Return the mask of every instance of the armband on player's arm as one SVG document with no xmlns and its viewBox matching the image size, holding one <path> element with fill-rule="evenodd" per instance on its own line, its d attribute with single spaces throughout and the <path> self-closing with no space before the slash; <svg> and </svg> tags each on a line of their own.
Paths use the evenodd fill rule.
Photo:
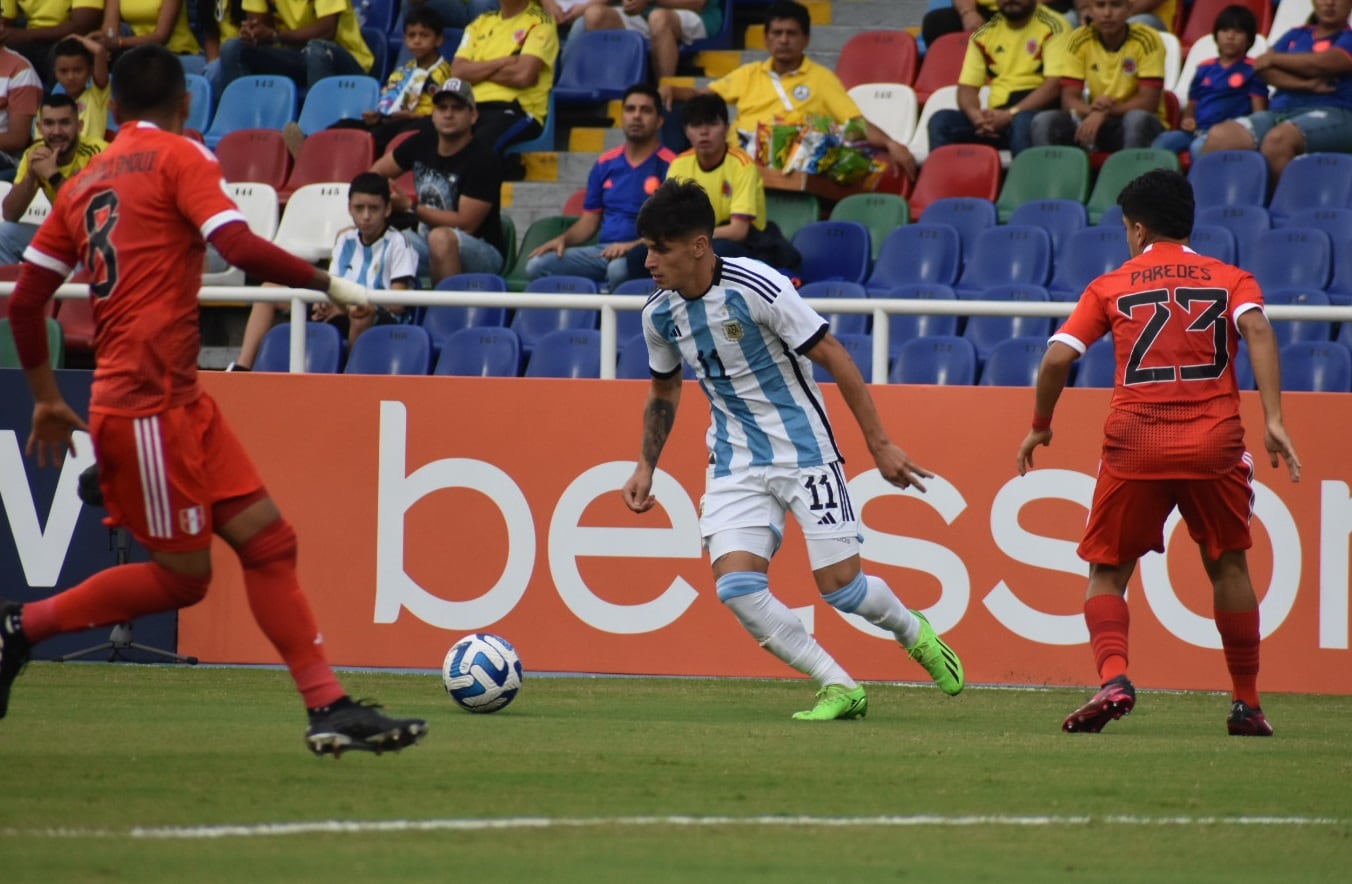
<svg viewBox="0 0 1352 884">
<path fill-rule="evenodd" d="M 8 315 L 21 366 L 25 369 L 37 368 L 48 361 L 50 357 L 46 324 L 44 314 L 46 304 L 65 279 L 64 275 L 53 270 L 25 261 L 21 266 L 17 284 L 9 304 Z"/>
</svg>

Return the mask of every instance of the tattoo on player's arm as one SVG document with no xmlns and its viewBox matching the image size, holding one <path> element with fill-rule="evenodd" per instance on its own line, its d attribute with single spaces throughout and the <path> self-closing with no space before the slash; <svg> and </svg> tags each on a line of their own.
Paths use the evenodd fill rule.
<svg viewBox="0 0 1352 884">
<path fill-rule="evenodd" d="M 652 399 L 645 408 L 642 453 L 643 461 L 652 468 L 656 467 L 659 457 L 674 424 L 676 410 L 673 403 L 662 399 Z"/>
</svg>

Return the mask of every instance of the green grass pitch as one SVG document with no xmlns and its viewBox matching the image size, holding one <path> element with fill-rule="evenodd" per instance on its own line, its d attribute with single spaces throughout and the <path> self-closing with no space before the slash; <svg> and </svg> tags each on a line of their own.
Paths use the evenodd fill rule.
<svg viewBox="0 0 1352 884">
<path fill-rule="evenodd" d="M 932 687 L 870 684 L 870 714 L 864 721 L 808 724 L 787 717 L 810 703 L 812 689 L 803 681 L 532 678 L 506 711 L 481 717 L 461 712 L 445 697 L 436 674 L 345 673 L 344 682 L 355 695 L 376 697 L 397 713 L 427 716 L 432 731 L 423 745 L 396 755 L 347 754 L 339 760 L 312 758 L 302 744 L 303 716 L 286 674 L 278 670 L 33 663 L 16 684 L 9 715 L 0 726 L 0 881 L 23 882 L 577 881 L 725 881 L 1128 882 L 1345 881 L 1352 856 L 1352 697 L 1268 695 L 1263 703 L 1278 733 L 1270 740 L 1229 738 L 1224 731 L 1227 696 L 1141 691 L 1135 712 L 1097 736 L 1060 734 L 1061 718 L 1088 695 L 1082 690 L 1027 691 L 973 688 L 951 699 Z"/>
</svg>

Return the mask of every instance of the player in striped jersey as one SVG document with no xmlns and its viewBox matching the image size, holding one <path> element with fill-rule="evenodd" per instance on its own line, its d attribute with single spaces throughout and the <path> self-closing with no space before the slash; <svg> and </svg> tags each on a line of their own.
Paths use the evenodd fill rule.
<svg viewBox="0 0 1352 884">
<path fill-rule="evenodd" d="M 960 660 L 919 613 L 908 610 L 882 579 L 864 574 L 860 568 L 858 520 L 850 502 L 839 453 L 812 370 L 813 362 L 831 372 L 864 435 L 882 476 L 896 486 L 924 491 L 923 478 L 932 477 L 889 439 L 859 371 L 820 316 L 803 302 L 788 279 L 762 263 L 748 258 L 718 258 L 711 246 L 716 219 L 708 195 L 694 182 L 667 180 L 645 204 L 638 216 L 638 232 L 650 252 L 646 264 L 658 288 L 642 313 L 652 380 L 645 411 L 641 460 L 622 491 L 627 506 L 641 514 L 655 506 L 651 482 L 681 399 L 681 360 L 693 366 L 712 408 L 712 424 L 708 430 L 709 470 L 701 511 L 701 532 L 712 563 L 719 597 L 760 644 L 789 665 L 813 678 L 820 687 L 815 708 L 794 714 L 799 721 L 861 718 L 867 711 L 866 693 L 769 590 L 767 568 L 781 541 L 787 513 L 792 513 L 802 528 L 817 585 L 827 603 L 891 631 L 947 694 L 960 693 L 965 681 Z"/>
</svg>

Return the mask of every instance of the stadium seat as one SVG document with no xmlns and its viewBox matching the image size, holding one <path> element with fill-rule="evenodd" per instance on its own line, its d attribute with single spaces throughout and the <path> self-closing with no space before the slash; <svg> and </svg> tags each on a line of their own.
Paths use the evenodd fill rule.
<svg viewBox="0 0 1352 884">
<path fill-rule="evenodd" d="M 1235 240 L 1237 262 L 1242 266 L 1247 255 L 1255 249 L 1258 239 L 1271 228 L 1270 216 L 1263 206 L 1233 205 L 1199 209 L 1196 214 L 1195 224 L 1211 224 L 1224 227 L 1231 232 Z"/>
<path fill-rule="evenodd" d="M 1298 320 L 1270 319 L 1279 348 L 1291 343 L 1304 342 L 1324 343 L 1333 339 L 1333 322 L 1318 320 Z M 1328 295 L 1322 291 L 1306 289 L 1265 289 L 1263 295 L 1265 306 L 1298 306 L 1321 307 L 1328 306 L 1330 302 Z"/>
<path fill-rule="evenodd" d="M 873 344 L 871 335 L 856 333 L 843 333 L 835 336 L 850 355 L 858 368 L 866 383 L 872 383 L 872 350 Z M 814 379 L 819 383 L 834 383 L 836 379 L 825 369 L 817 363 L 813 363 Z"/>
<path fill-rule="evenodd" d="M 55 318 L 45 317 L 48 341 L 49 361 L 52 367 L 56 369 L 64 368 L 65 362 L 65 344 L 63 328 Z M 22 367 L 18 354 L 9 318 L 0 318 L 0 368 L 8 368 L 17 369 Z"/>
<path fill-rule="evenodd" d="M 553 89 L 554 97 L 560 105 L 570 106 L 602 103 L 621 98 L 625 89 L 631 84 L 648 81 L 648 52 L 646 39 L 636 32 L 623 30 L 602 30 L 577 33 L 570 36 L 569 43 L 576 42 L 563 57 Z"/>
<path fill-rule="evenodd" d="M 520 336 L 523 353 L 529 356 L 537 342 L 550 332 L 563 330 L 596 329 L 599 323 L 599 311 L 592 309 L 560 308 L 522 308 L 516 309 L 510 327 Z M 586 278 L 573 276 L 549 276 L 530 282 L 526 287 L 526 292 L 565 293 L 597 293 L 599 289 L 594 281 Z"/>
<path fill-rule="evenodd" d="M 1281 348 L 1280 353 L 1282 387 L 1284 391 L 1345 392 L 1352 391 L 1352 353 L 1344 346 L 1335 342 L 1312 342 L 1306 341 L 1289 344 Z"/>
<path fill-rule="evenodd" d="M 850 281 L 816 281 L 802 286 L 798 293 L 804 298 L 864 299 L 868 296 L 866 289 L 860 284 Z M 831 313 L 828 308 L 817 310 L 828 320 L 830 333 L 838 337 L 844 334 L 868 334 L 871 315 L 864 313 Z"/>
<path fill-rule="evenodd" d="M 633 335 L 642 333 L 642 311 L 630 310 L 616 310 L 617 324 L 617 339 L 624 341 Z M 646 297 L 654 293 L 656 286 L 650 277 L 645 277 L 626 280 L 610 292 L 616 295 L 640 295 Z"/>
<path fill-rule="evenodd" d="M 1194 160 L 1187 176 L 1193 189 L 1196 208 L 1200 210 L 1217 206 L 1252 205 L 1263 206 L 1267 200 L 1269 167 L 1266 159 L 1260 152 L 1251 150 L 1227 150 L 1203 154 Z"/>
<path fill-rule="evenodd" d="M 1342 208 L 1352 207 L 1352 154 L 1311 153 L 1298 156 L 1287 165 L 1273 192 L 1267 211 L 1274 227 L 1286 226 L 1291 216 L 1304 210 Z"/>
<path fill-rule="evenodd" d="M 1119 194 L 1124 186 L 1147 171 L 1160 168 L 1179 171 L 1179 156 L 1171 151 L 1149 148 L 1133 148 L 1120 150 L 1111 154 L 1100 169 L 1092 191 L 1086 204 L 1090 223 L 1095 224 L 1108 206 L 1115 205 Z"/>
<path fill-rule="evenodd" d="M 279 221 L 279 207 L 276 191 L 266 184 L 244 183 L 229 183 L 227 190 L 245 217 L 251 232 L 269 241 L 274 237 Z M 202 285 L 233 286 L 245 284 L 246 278 L 243 271 L 227 264 L 215 249 L 208 246 L 208 267 L 202 278 Z"/>
<path fill-rule="evenodd" d="M 1114 342 L 1110 336 L 1106 336 L 1088 346 L 1085 353 L 1077 362 L 1078 367 L 1073 384 L 1077 387 L 1112 388 L 1115 384 L 1116 368 Z"/>
<path fill-rule="evenodd" d="M 56 318 L 62 329 L 65 350 L 69 353 L 93 354 L 97 331 L 93 302 L 90 298 L 80 297 L 72 299 L 62 299 L 59 303 Z M 81 278 L 83 274 L 77 274 L 70 282 L 87 281 L 87 277 Z"/>
<path fill-rule="evenodd" d="M 957 335 L 959 316 L 952 314 L 915 314 L 893 313 L 889 315 L 889 355 L 895 357 L 901 345 L 907 341 L 922 337 Z M 950 286 L 931 284 L 909 284 L 885 292 L 875 293 L 875 297 L 896 299 L 956 301 L 956 294 Z"/>
<path fill-rule="evenodd" d="M 213 107 L 213 98 L 211 86 L 205 77 L 197 74 L 185 74 L 186 85 L 191 98 L 189 114 L 184 124 L 185 128 L 202 132 L 206 131 L 210 123 Z"/>
<path fill-rule="evenodd" d="M 990 352 L 983 366 L 979 383 L 984 386 L 1035 386 L 1040 366 L 1048 345 L 1046 337 L 1016 337 L 1000 341 Z"/>
<path fill-rule="evenodd" d="M 214 149 L 222 170 L 223 177 L 229 182 L 248 182 L 265 184 L 277 192 L 284 186 L 291 172 L 292 156 L 280 131 L 269 129 L 240 129 L 226 134 Z"/>
<path fill-rule="evenodd" d="M 911 85 L 915 81 L 919 55 L 915 37 L 905 30 L 871 30 L 856 33 L 848 39 L 840 51 L 835 66 L 836 75 L 847 90 L 862 83 L 883 83 Z"/>
<path fill-rule="evenodd" d="M 871 261 L 872 247 L 868 228 L 859 222 L 849 221 L 817 221 L 800 228 L 793 236 L 792 241 L 802 260 L 798 275 L 806 282 L 839 281 L 862 283 L 868 278 Z"/>
<path fill-rule="evenodd" d="M 997 213 L 993 202 L 988 199 L 975 197 L 944 197 L 931 203 L 922 224 L 943 224 L 953 227 L 959 233 L 964 261 L 972 254 L 977 237 L 985 230 L 997 225 Z"/>
<path fill-rule="evenodd" d="M 1123 228 L 1123 215 L 1121 207 L 1114 204 L 1105 209 L 1096 226 L 1102 227 Z"/>
<path fill-rule="evenodd" d="M 909 284 L 928 284 L 951 285 L 956 282 L 961 265 L 961 241 L 958 233 L 952 226 L 933 225 L 909 225 L 895 229 L 888 237 L 866 285 L 871 297 L 879 297 L 881 292 Z"/>
<path fill-rule="evenodd" d="M 504 275 L 510 290 L 521 291 L 527 283 L 526 266 L 531 252 L 542 244 L 566 231 L 578 219 L 572 215 L 542 217 L 531 223 L 526 231 L 518 252 L 517 258 Z"/>
<path fill-rule="evenodd" d="M 329 323 L 311 321 L 305 324 L 305 358 L 303 370 L 308 373 L 335 373 L 339 371 L 342 349 L 342 336 L 337 326 Z M 287 372 L 290 365 L 290 323 L 282 323 L 269 330 L 262 341 L 252 371 L 275 372 Z"/>
<path fill-rule="evenodd" d="M 850 195 L 836 203 L 830 214 L 830 220 L 844 220 L 861 222 L 869 228 L 872 247 L 872 258 L 876 260 L 886 238 L 894 229 L 910 222 L 909 207 L 907 201 L 899 195 L 884 193 L 860 193 Z"/>
<path fill-rule="evenodd" d="M 1013 158 L 997 201 L 1001 223 L 1007 223 L 1014 210 L 1024 203 L 1036 199 L 1069 199 L 1084 203 L 1089 195 L 1090 167 L 1087 154 L 1078 147 L 1048 146 L 1027 148 Z"/>
<path fill-rule="evenodd" d="M 432 305 L 423 309 L 419 324 L 430 334 L 435 349 L 442 350 L 452 335 L 467 328 L 476 327 L 505 327 L 507 323 L 507 308 L 499 306 L 467 307 L 447 305 Z M 437 291 L 464 291 L 505 292 L 509 290 L 504 279 L 494 274 L 478 273 L 463 273 L 444 278 L 434 286 Z"/>
<path fill-rule="evenodd" d="M 791 240 L 800 229 L 808 224 L 818 221 L 821 215 L 820 202 L 816 196 L 803 192 L 768 189 L 765 194 L 767 219 L 775 222 L 784 236 Z"/>
<path fill-rule="evenodd" d="M 1064 199 L 1040 199 L 1027 202 L 1015 209 L 1010 218 L 1009 223 L 1035 226 L 1044 229 L 1048 234 L 1051 241 L 1054 263 L 1062 253 L 1071 236 L 1088 225 L 1087 210 L 1082 202 Z"/>
<path fill-rule="evenodd" d="M 544 334 L 536 343 L 530 355 L 524 376 L 536 378 L 600 378 L 600 332 L 593 329 L 561 329 Z"/>
<path fill-rule="evenodd" d="M 1253 248 L 1246 254 L 1240 253 L 1240 266 L 1249 271 L 1264 290 L 1286 289 L 1310 289 L 1323 290 L 1330 279 L 1332 268 L 1331 244 L 1328 235 L 1321 230 L 1313 228 L 1284 227 L 1267 231 L 1259 236 Z"/>
<path fill-rule="evenodd" d="M 1119 225 L 1087 227 L 1072 235 L 1065 250 L 1059 255 L 1048 290 L 1053 301 L 1076 301 L 1095 278 L 1116 268 L 1130 258 L 1130 250 L 1126 240 L 1124 228 Z"/>
<path fill-rule="evenodd" d="M 364 26 L 379 30 L 385 33 L 392 33 L 398 24 L 398 20 L 400 16 L 400 3 L 396 0 L 356 0 L 354 5 Z M 398 31 L 402 35 L 402 25 Z"/>
<path fill-rule="evenodd" d="M 973 342 L 980 360 L 985 360 L 999 343 L 1011 338 L 1022 337 L 1034 338 L 1045 341 L 1053 331 L 1053 319 L 1049 317 L 980 315 L 968 317 L 962 336 Z M 978 300 L 993 301 L 1046 302 L 1050 299 L 1045 288 L 1035 285 L 1003 285 L 984 290 L 978 294 Z"/>
<path fill-rule="evenodd" d="M 396 375 L 427 375 L 432 366 L 432 342 L 426 330 L 416 325 L 396 324 L 375 326 L 361 333 L 353 345 L 343 373 L 349 374 Z"/>
<path fill-rule="evenodd" d="M 361 120 L 363 112 L 375 108 L 381 90 L 379 82 L 372 76 L 331 76 L 322 78 L 311 86 L 306 94 L 297 122 L 304 134 L 309 137 L 344 119 Z"/>
<path fill-rule="evenodd" d="M 1180 36 L 1180 41 L 1184 50 L 1190 49 L 1194 43 L 1203 37 L 1212 35 L 1215 20 L 1220 11 L 1233 3 L 1247 7 L 1252 11 L 1258 23 L 1258 34 L 1267 34 L 1272 22 L 1273 9 L 1270 0 L 1194 0 L 1189 11 L 1186 24 Z"/>
<path fill-rule="evenodd" d="M 285 184 L 277 194 L 284 204 L 296 190 L 303 186 L 314 184 L 335 183 L 346 185 L 358 175 L 370 169 L 375 159 L 375 147 L 372 135 L 368 131 L 353 129 L 328 129 L 319 131 L 305 139 L 295 164 Z"/>
<path fill-rule="evenodd" d="M 397 178 L 392 180 L 392 185 L 397 187 L 405 193 L 411 195 L 416 195 L 416 184 L 413 169 L 409 168 Z M 391 138 L 383 155 L 390 155 L 398 145 L 417 134 L 417 130 L 407 130 Z"/>
<path fill-rule="evenodd" d="M 1310 209 L 1292 215 L 1289 220 L 1290 226 L 1321 229 L 1330 237 L 1333 259 L 1333 267 L 1330 281 L 1325 289 L 1329 294 L 1341 297 L 1352 295 L 1352 209 Z"/>
<path fill-rule="evenodd" d="M 937 89 L 922 105 L 912 138 L 907 142 L 907 146 L 917 162 L 923 164 L 930 154 L 928 128 L 930 118 L 941 109 L 957 109 L 957 85 L 949 85 Z M 987 91 L 983 86 L 983 94 Z"/>
<path fill-rule="evenodd" d="M 33 198 L 19 219 L 19 223 L 37 226 L 42 225 L 51 212 L 51 203 L 43 190 L 39 189 L 34 192 Z"/>
<path fill-rule="evenodd" d="M 534 138 L 523 141 L 518 141 L 506 147 L 503 155 L 511 155 L 535 152 L 548 152 L 556 150 L 557 112 L 557 103 L 554 94 L 551 90 L 548 100 L 545 119 L 542 128 L 541 133 Z"/>
<path fill-rule="evenodd" d="M 1252 390 L 1256 388 L 1252 365 L 1248 352 L 1247 343 L 1241 338 L 1238 344 L 1234 366 L 1236 385 L 1239 390 Z"/>
<path fill-rule="evenodd" d="M 620 339 L 616 376 L 620 379 L 650 379 L 651 375 L 648 362 L 648 352 L 645 338 L 642 332 Z"/>
<path fill-rule="evenodd" d="M 519 337 L 508 328 L 474 326 L 458 329 L 443 340 L 433 374 L 440 375 L 493 377 L 517 377 L 520 372 L 521 354 Z"/>
<path fill-rule="evenodd" d="M 966 52 L 969 35 L 965 32 L 957 32 L 944 35 L 935 40 L 933 45 L 928 46 L 913 85 L 918 99 L 922 106 L 936 90 L 945 86 L 957 84 Z"/>
<path fill-rule="evenodd" d="M 921 167 L 912 193 L 909 200 L 912 218 L 917 221 L 924 220 L 924 212 L 935 200 L 943 198 L 966 197 L 992 201 L 998 196 L 1000 185 L 1001 163 L 998 150 L 988 145 L 974 144 L 956 144 L 943 146 L 931 152 Z"/>
<path fill-rule="evenodd" d="M 1237 248 L 1233 234 L 1226 228 L 1219 225 L 1207 224 L 1195 224 L 1189 239 L 1190 247 L 1200 254 L 1211 257 L 1229 264 L 1235 264 L 1237 260 Z"/>
<path fill-rule="evenodd" d="M 927 336 L 906 341 L 896 352 L 888 379 L 890 383 L 957 385 L 971 385 L 975 382 L 977 362 L 975 350 L 970 341 L 957 336 Z"/>
<path fill-rule="evenodd" d="M 974 249 L 964 262 L 962 274 L 954 287 L 960 299 L 977 297 L 981 291 L 1005 284 L 1028 284 L 1040 286 L 1046 284 L 1051 271 L 1051 249 L 1048 234 L 1039 228 L 1019 225 L 1005 225 L 986 229 L 978 235 Z"/>
<path fill-rule="evenodd" d="M 515 223 L 507 212 L 501 212 L 499 217 L 502 241 L 504 245 L 503 264 L 504 269 L 514 266 L 518 259 L 517 243 L 518 239 Z"/>
<path fill-rule="evenodd" d="M 1260 30 L 1260 36 L 1265 33 L 1268 38 L 1269 42 L 1281 37 L 1289 30 L 1304 25 L 1313 12 L 1313 0 L 1282 0 L 1276 7 L 1272 17 L 1270 26 L 1264 30 Z M 1256 47 L 1250 54 L 1255 56 L 1258 52 Z"/>
<path fill-rule="evenodd" d="M 287 77 L 274 75 L 247 75 L 230 82 L 224 89 L 210 127 L 203 135 L 206 145 L 214 151 L 227 133 L 242 129 L 282 129 L 286 123 L 294 120 L 296 115 L 297 90 L 294 82 Z"/>
<path fill-rule="evenodd" d="M 373 60 L 369 73 L 373 78 L 383 83 L 390 72 L 390 52 L 388 35 L 376 28 L 368 27 L 361 27 L 360 32 L 372 54 Z"/>
<path fill-rule="evenodd" d="M 348 184 L 310 184 L 300 188 L 293 193 L 285 208 L 273 239 L 274 244 L 311 263 L 330 258 L 338 232 L 352 224 L 347 209 L 348 199 Z"/>
<path fill-rule="evenodd" d="M 563 215 L 580 217 L 585 210 L 585 200 L 587 191 L 584 187 L 578 189 L 572 193 L 564 203 L 562 211 Z"/>
<path fill-rule="evenodd" d="M 918 110 L 918 103 L 914 91 L 909 85 L 872 81 L 861 83 L 850 88 L 847 92 L 860 109 L 862 115 L 895 141 L 906 145 L 914 136 Z"/>
<path fill-rule="evenodd" d="M 1166 97 L 1173 94 L 1172 91 L 1175 87 L 1181 72 L 1183 57 L 1182 47 L 1178 37 L 1168 31 L 1157 31 L 1157 35 L 1161 39 L 1165 52 L 1165 73 L 1163 86 Z"/>
</svg>

